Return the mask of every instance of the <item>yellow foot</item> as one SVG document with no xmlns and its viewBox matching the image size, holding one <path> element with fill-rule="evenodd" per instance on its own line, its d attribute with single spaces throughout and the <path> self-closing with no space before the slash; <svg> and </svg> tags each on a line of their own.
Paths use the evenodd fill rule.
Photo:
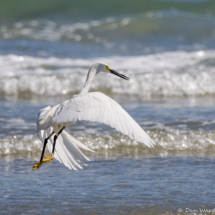
<svg viewBox="0 0 215 215">
<path fill-rule="evenodd" d="M 50 157 L 46 156 L 43 157 L 46 159 L 43 159 L 43 163 L 47 163 L 52 161 L 54 159 L 54 155 L 53 153 Z"/>
<path fill-rule="evenodd" d="M 54 155 L 53 153 L 50 157 L 46 156 L 43 157 L 46 158 L 41 161 L 43 162 L 35 162 L 37 163 L 33 166 L 33 170 L 39 169 L 42 165 L 43 163 L 47 163 L 52 161 L 54 159 Z"/>
<path fill-rule="evenodd" d="M 38 169 L 42 166 L 43 162 L 35 162 L 37 163 L 33 166 L 33 170 L 34 170 Z"/>
</svg>

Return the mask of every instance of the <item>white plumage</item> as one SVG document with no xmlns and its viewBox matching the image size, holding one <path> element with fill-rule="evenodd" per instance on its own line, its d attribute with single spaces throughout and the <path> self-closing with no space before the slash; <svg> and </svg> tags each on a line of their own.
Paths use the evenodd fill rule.
<svg viewBox="0 0 215 215">
<path fill-rule="evenodd" d="M 144 131 L 131 117 L 120 105 L 113 100 L 107 96 L 101 93 L 97 92 L 89 93 L 79 96 L 75 96 L 70 100 L 69 100 L 63 104 L 59 105 L 56 111 L 57 115 L 51 119 L 52 125 L 58 123 L 66 123 L 75 121 L 79 120 L 83 120 L 93 122 L 98 122 L 106 124 L 114 128 L 125 135 L 128 135 L 131 139 L 135 139 L 140 142 L 145 143 L 148 147 L 152 147 L 154 143 L 150 138 Z"/>
<path fill-rule="evenodd" d="M 37 133 L 43 143 L 46 138 L 49 138 L 48 148 L 50 152 L 55 153 L 55 158 L 69 168 L 74 169 L 82 168 L 85 160 L 90 160 L 78 149 L 80 148 L 91 151 L 93 151 L 66 132 L 64 129 L 79 120 L 83 120 L 93 122 L 98 122 L 106 124 L 114 128 L 118 131 L 129 137 L 147 145 L 149 147 L 153 147 L 154 143 L 148 135 L 144 131 L 130 116 L 119 104 L 104 94 L 98 92 L 88 93 L 90 86 L 95 75 L 100 72 L 110 72 L 124 79 L 129 80 L 126 76 L 122 75 L 111 69 L 104 63 L 97 64 L 94 64 L 89 70 L 86 82 L 80 94 L 72 97 L 73 98 L 51 108 L 50 106 L 40 110 L 37 123 Z M 54 151 L 52 151 L 54 141 L 53 134 L 56 134 L 57 143 Z M 34 166 L 34 169 L 38 169 L 42 164 L 43 152 L 42 154 L 40 163 Z"/>
</svg>

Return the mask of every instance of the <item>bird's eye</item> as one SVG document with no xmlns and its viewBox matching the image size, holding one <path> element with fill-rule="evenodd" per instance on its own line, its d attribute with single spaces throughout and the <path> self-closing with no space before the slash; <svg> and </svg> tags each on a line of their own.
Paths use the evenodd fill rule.
<svg viewBox="0 0 215 215">
<path fill-rule="evenodd" d="M 109 66 L 105 66 L 106 70 L 110 70 L 110 67 Z"/>
</svg>

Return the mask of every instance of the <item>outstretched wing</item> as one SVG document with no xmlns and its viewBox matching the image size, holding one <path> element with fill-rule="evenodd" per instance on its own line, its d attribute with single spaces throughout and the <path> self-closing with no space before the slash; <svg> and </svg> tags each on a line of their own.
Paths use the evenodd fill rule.
<svg viewBox="0 0 215 215">
<path fill-rule="evenodd" d="M 93 122 L 97 122 L 104 123 L 114 128 L 124 134 L 129 136 L 129 137 L 145 144 L 149 147 L 153 147 L 154 143 L 151 139 L 144 131 L 130 116 L 120 105 L 110 98 L 103 94 L 98 92 L 94 92 L 92 93 L 88 93 L 84 95 L 75 96 L 70 100 L 63 103 L 57 108 L 55 116 L 51 120 L 52 124 L 60 123 L 64 123 L 73 121 L 82 120 Z"/>
</svg>

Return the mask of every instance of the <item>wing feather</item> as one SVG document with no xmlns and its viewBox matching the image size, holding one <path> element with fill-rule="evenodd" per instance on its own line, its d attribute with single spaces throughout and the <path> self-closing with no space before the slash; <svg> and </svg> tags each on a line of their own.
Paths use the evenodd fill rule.
<svg viewBox="0 0 215 215">
<path fill-rule="evenodd" d="M 54 156 L 59 162 L 64 164 L 64 165 L 70 169 L 75 169 L 73 170 L 82 169 L 82 166 L 86 165 L 84 161 L 90 161 L 90 159 L 85 156 L 79 149 L 80 148 L 94 152 L 90 149 L 72 136 L 65 131 L 63 131 L 59 136 L 56 143 Z M 44 142 L 44 139 L 48 137 L 48 135 L 52 132 L 52 128 L 50 127 L 51 128 L 45 130 L 41 130 L 41 131 L 37 133 L 42 142 Z M 47 146 L 50 153 L 52 153 L 53 143 L 53 135 L 48 142 Z"/>
<path fill-rule="evenodd" d="M 114 128 L 124 134 L 129 136 L 132 139 L 136 139 L 136 140 L 145 144 L 149 147 L 153 147 L 155 144 L 151 139 L 144 131 L 124 109 L 120 105 L 110 98 L 103 94 L 98 92 L 92 92 L 94 93 L 89 93 L 82 95 L 75 96 L 65 104 L 58 107 L 56 111 L 55 115 L 51 120 L 52 124 L 61 123 L 66 123 L 72 121 L 83 120 L 87 121 L 104 123 Z"/>
</svg>

